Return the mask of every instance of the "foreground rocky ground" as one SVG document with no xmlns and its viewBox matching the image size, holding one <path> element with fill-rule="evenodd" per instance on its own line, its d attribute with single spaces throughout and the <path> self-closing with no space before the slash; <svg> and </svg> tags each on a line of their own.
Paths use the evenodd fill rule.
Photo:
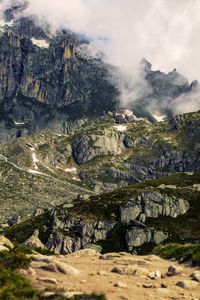
<svg viewBox="0 0 200 300">
<path fill-rule="evenodd" d="M 198 268 L 191 267 L 190 265 L 180 265 L 175 261 L 170 261 L 164 260 L 155 255 L 141 256 L 132 255 L 127 253 L 113 253 L 101 255 L 93 250 L 87 249 L 65 256 L 53 256 L 35 255 L 30 257 L 32 261 L 29 269 L 20 271 L 29 279 L 30 279 L 36 289 L 43 291 L 44 295 L 50 296 L 57 291 L 64 297 L 72 297 L 77 294 L 104 293 L 109 300 L 155 299 L 179 299 L 196 300 L 200 299 L 200 272 Z"/>
</svg>

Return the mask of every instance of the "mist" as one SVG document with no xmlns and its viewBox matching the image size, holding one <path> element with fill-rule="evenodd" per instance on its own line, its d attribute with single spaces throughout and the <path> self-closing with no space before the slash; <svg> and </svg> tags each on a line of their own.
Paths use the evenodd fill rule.
<svg viewBox="0 0 200 300">
<path fill-rule="evenodd" d="M 104 53 L 106 62 L 119 68 L 117 81 L 121 91 L 121 101 L 125 104 L 135 99 L 143 93 L 148 92 L 148 87 L 139 75 L 138 65 L 143 57 L 152 63 L 154 69 L 159 69 L 165 72 L 170 72 L 175 68 L 191 81 L 194 79 L 200 80 L 200 61 L 199 57 L 200 49 L 200 40 L 198 37 L 200 30 L 200 0 L 175 0 L 171 1 L 167 0 L 87 0 L 27 0 L 28 5 L 23 14 L 27 16 L 35 16 L 42 25 L 47 23 L 51 25 L 52 32 L 62 29 L 69 29 L 75 32 L 86 35 L 92 39 L 92 43 Z M 25 2 L 21 1 L 2 0 L 0 4 L 2 10 L 12 2 Z M 197 96 L 197 107 L 200 107 L 200 101 Z M 194 107 L 188 107 L 190 111 Z"/>
</svg>

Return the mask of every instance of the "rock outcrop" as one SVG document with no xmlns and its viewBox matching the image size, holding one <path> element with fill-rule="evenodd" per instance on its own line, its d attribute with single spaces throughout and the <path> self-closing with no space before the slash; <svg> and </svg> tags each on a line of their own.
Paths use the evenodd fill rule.
<svg viewBox="0 0 200 300">
<path fill-rule="evenodd" d="M 129 200 L 129 202 L 125 205 L 120 207 L 120 214 L 122 223 L 128 225 L 132 221 L 136 220 L 142 213 L 147 217 L 156 218 L 160 216 L 169 216 L 175 218 L 180 215 L 185 214 L 189 208 L 189 204 L 186 200 L 174 197 L 169 196 L 166 194 L 162 194 L 158 191 L 147 191 L 134 198 Z"/>
<path fill-rule="evenodd" d="M 113 155 L 117 155 L 121 154 L 124 149 L 123 140 L 123 135 L 117 133 L 110 131 L 112 132 L 107 132 L 101 135 L 84 135 L 74 141 L 73 146 L 73 155 L 75 160 L 78 164 L 82 164 L 91 160 L 99 156 Z"/>
</svg>

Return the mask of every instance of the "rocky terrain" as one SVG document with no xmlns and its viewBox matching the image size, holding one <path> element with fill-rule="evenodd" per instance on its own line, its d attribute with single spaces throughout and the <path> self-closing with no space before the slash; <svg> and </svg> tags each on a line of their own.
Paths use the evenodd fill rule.
<svg viewBox="0 0 200 300">
<path fill-rule="evenodd" d="M 78 300 L 133 299 L 134 294 L 139 299 L 199 299 L 200 229 L 200 111 L 174 116 L 171 108 L 174 100 L 181 95 L 188 96 L 200 88 L 197 81 L 191 83 L 175 70 L 167 74 L 152 70 L 151 64 L 143 58 L 139 66 L 149 92 L 126 107 L 120 107 L 120 92 L 117 85 L 110 77 L 117 71 L 115 67 L 105 64 L 102 52 L 95 56 L 91 54 L 90 44 L 87 38 L 66 30 L 51 34 L 48 28 L 41 28 L 33 18 L 15 17 L 24 7 L 17 5 L 6 10 L 0 25 L 0 233 L 0 300 L 19 300 L 73 299 Z M 173 261 L 161 259 L 157 255 Z"/>
<path fill-rule="evenodd" d="M 125 252 L 101 254 L 95 250 L 85 249 L 66 256 L 58 255 L 60 256 L 42 255 L 37 253 L 25 255 L 21 264 L 25 264 L 26 259 L 29 259 L 28 266 L 19 268 L 14 272 L 27 279 L 32 283 L 32 287 L 37 291 L 37 295 L 33 298 L 29 295 L 26 299 L 65 299 L 106 300 L 133 300 L 137 294 L 137 299 L 182 299 L 195 300 L 199 299 L 200 277 L 200 272 L 198 266 L 193 266 L 189 263 L 181 264 L 174 260 L 165 260 L 155 255 L 137 256 Z M 12 243 L 4 237 L 0 236 L 0 263 L 2 263 L 2 258 L 6 259 L 7 255 L 2 253 L 9 253 L 8 247 L 13 247 Z M 12 292 L 16 297 L 16 293 L 12 286 L 9 296 Z M 2 287 L 5 291 L 4 283 L 0 290 L 0 297 L 2 297 Z M 24 291 L 21 287 L 17 292 L 19 293 L 21 289 L 21 299 Z M 16 253 L 11 248 L 10 252 Z M 2 276 L 0 270 L 0 277 Z"/>
<path fill-rule="evenodd" d="M 71 134 L 63 135 L 47 132 L 21 138 L 1 145 L 0 149 L 1 157 L 1 175 L 0 186 L 2 195 L 0 216 L 2 229 L 8 237 L 20 243 L 25 241 L 37 232 L 37 236 L 48 249 L 57 253 L 66 254 L 76 251 L 91 244 L 105 251 L 129 251 L 148 252 L 157 244 L 164 242 L 199 242 L 200 238 L 199 218 L 200 212 L 199 200 L 200 196 L 199 157 L 199 128 L 200 116 L 198 112 L 179 116 L 171 120 L 158 123 L 152 123 L 145 119 L 129 116 L 126 112 L 118 114 L 112 112 L 95 122 L 91 120 L 84 120 Z"/>
</svg>

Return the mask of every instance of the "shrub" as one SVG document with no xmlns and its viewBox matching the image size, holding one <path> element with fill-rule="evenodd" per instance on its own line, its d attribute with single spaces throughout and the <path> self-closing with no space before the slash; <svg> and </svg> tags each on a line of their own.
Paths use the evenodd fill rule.
<svg viewBox="0 0 200 300">
<path fill-rule="evenodd" d="M 166 245 L 158 246 L 154 248 L 154 254 L 159 255 L 164 258 L 168 258 L 167 259 L 171 258 L 175 258 L 178 260 L 187 261 L 191 260 L 196 264 L 200 264 L 200 244 L 187 244 L 183 245 L 179 244 L 168 244 Z"/>
</svg>

